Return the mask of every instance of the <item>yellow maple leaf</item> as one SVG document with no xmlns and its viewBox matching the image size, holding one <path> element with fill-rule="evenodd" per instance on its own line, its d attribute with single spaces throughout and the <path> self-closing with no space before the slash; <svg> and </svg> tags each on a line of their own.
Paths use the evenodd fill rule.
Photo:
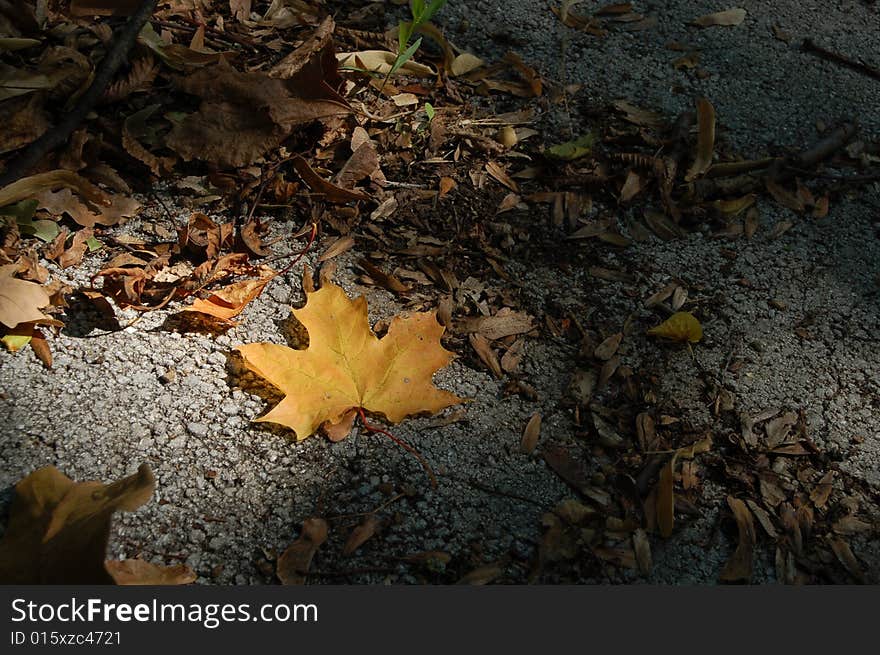
<svg viewBox="0 0 880 655">
<path fill-rule="evenodd" d="M 286 397 L 268 413 L 255 420 L 273 422 L 292 428 L 300 441 L 315 433 L 320 426 L 336 427 L 358 408 L 383 415 L 391 422 L 396 423 L 409 415 L 425 412 L 433 413 L 463 401 L 457 395 L 435 388 L 431 380 L 433 374 L 450 363 L 455 356 L 440 345 L 439 339 L 445 329 L 437 322 L 434 311 L 394 317 L 385 336 L 381 340 L 370 330 L 366 301 L 362 296 L 352 301 L 339 286 L 326 285 L 319 290 L 308 294 L 306 306 L 292 312 L 309 332 L 309 347 L 302 351 L 271 343 L 248 344 L 237 347 L 248 368 L 279 388 Z"/>
<path fill-rule="evenodd" d="M 701 324 L 690 312 L 677 312 L 657 326 L 648 330 L 647 335 L 660 337 L 684 343 L 696 343 L 700 341 L 703 335 Z"/>
</svg>

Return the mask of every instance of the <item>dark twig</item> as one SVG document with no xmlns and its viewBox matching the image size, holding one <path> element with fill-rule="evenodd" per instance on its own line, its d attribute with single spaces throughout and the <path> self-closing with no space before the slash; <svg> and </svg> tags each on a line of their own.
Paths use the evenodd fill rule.
<svg viewBox="0 0 880 655">
<path fill-rule="evenodd" d="M 849 58 L 818 45 L 810 39 L 805 39 L 801 46 L 803 51 L 810 53 L 837 64 L 851 69 L 870 77 L 880 80 L 880 69 L 869 65 L 859 61 L 855 61 Z"/>
<path fill-rule="evenodd" d="M 111 80 L 123 62 L 127 60 L 129 52 L 142 28 L 155 10 L 159 0 L 143 0 L 142 4 L 117 33 L 108 52 L 97 67 L 92 84 L 88 88 L 80 97 L 72 110 L 55 126 L 29 145 L 19 158 L 12 163 L 0 177 L 0 187 L 4 187 L 26 175 L 44 156 L 65 142 L 99 100 Z"/>
</svg>

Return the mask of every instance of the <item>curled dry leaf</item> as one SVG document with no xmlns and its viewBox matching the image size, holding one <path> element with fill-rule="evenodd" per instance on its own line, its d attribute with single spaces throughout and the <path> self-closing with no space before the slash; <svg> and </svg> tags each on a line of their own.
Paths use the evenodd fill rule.
<svg viewBox="0 0 880 655">
<path fill-rule="evenodd" d="M 326 541 L 328 534 L 328 525 L 326 521 L 320 518 L 309 518 L 304 521 L 301 534 L 281 555 L 276 564 L 276 574 L 283 585 L 299 585 L 305 582 L 312 560 L 319 547 Z"/>
<path fill-rule="evenodd" d="M 237 282 L 214 292 L 206 299 L 196 299 L 191 307 L 185 308 L 184 311 L 206 314 L 224 321 L 229 321 L 242 312 L 247 305 L 261 294 L 269 282 L 276 277 L 277 272 L 267 267 L 261 267 L 261 276 L 256 279 L 250 279 Z"/>
<path fill-rule="evenodd" d="M 284 399 L 267 414 L 256 420 L 278 423 L 294 430 L 299 440 L 307 438 L 326 422 L 335 425 L 351 410 L 359 408 L 384 415 L 390 422 L 397 423 L 409 415 L 424 412 L 433 413 L 462 401 L 455 394 L 435 388 L 431 381 L 432 374 L 449 363 L 455 355 L 441 347 L 439 339 L 445 329 L 437 322 L 434 312 L 417 313 L 393 318 L 386 335 L 380 340 L 370 329 L 365 298 L 350 300 L 341 288 L 329 283 L 319 290 L 308 294 L 306 305 L 292 312 L 309 333 L 309 347 L 303 351 L 269 343 L 248 344 L 238 347 L 248 368 L 279 388 L 285 395 Z"/>
<path fill-rule="evenodd" d="M 540 436 L 542 418 L 540 413 L 534 413 L 528 422 L 523 432 L 520 445 L 520 448 L 523 453 L 530 454 L 535 450 Z"/>
<path fill-rule="evenodd" d="M 77 174 L 67 170 L 56 170 L 23 178 L 0 189 L 0 207 L 26 199 L 36 197 L 39 193 L 60 188 L 66 188 L 74 190 L 78 195 L 92 203 L 103 206 L 108 206 L 110 202 L 106 194 L 98 188 Z"/>
<path fill-rule="evenodd" d="M 113 584 L 114 579 L 104 565 L 110 532 L 112 514 L 117 511 L 133 511 L 148 501 L 155 488 L 155 480 L 148 466 L 143 463 L 135 474 L 109 485 L 93 482 L 76 483 L 51 466 L 38 469 L 16 485 L 6 532 L 0 542 L 0 584 Z"/>
<path fill-rule="evenodd" d="M 728 582 L 750 582 L 753 570 L 753 552 L 756 541 L 755 530 L 751 512 L 743 501 L 728 495 L 727 501 L 736 521 L 739 534 L 737 547 L 734 553 L 725 565 L 720 575 L 720 580 Z"/>
</svg>

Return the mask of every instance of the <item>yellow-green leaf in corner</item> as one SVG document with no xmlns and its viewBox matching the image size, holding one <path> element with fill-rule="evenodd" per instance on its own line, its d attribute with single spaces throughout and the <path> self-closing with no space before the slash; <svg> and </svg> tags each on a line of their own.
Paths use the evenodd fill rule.
<svg viewBox="0 0 880 655">
<path fill-rule="evenodd" d="M 583 157 L 590 154 L 595 138 L 592 133 L 588 133 L 574 140 L 553 146 L 549 147 L 546 152 L 550 156 L 554 158 L 569 161 Z"/>
<path fill-rule="evenodd" d="M 702 327 L 698 319 L 689 312 L 677 312 L 659 325 L 648 330 L 646 334 L 684 343 L 696 343 L 700 341 L 703 335 Z"/>
</svg>

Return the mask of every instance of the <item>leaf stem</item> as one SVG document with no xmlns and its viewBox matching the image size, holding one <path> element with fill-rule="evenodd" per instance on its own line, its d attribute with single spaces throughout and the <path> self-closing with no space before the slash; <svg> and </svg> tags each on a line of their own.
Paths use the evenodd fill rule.
<svg viewBox="0 0 880 655">
<path fill-rule="evenodd" d="M 304 249 L 300 251 L 296 257 L 284 268 L 279 271 L 276 276 L 284 275 L 286 273 L 310 250 L 315 240 L 317 233 L 317 224 L 313 222 L 311 228 L 309 239 Z"/>
<path fill-rule="evenodd" d="M 432 488 L 436 489 L 438 486 L 437 479 L 431 467 L 425 458 L 413 447 L 401 439 L 395 436 L 390 432 L 382 428 L 370 424 L 367 420 L 363 408 L 358 407 L 357 410 L 364 428 L 371 432 L 382 434 L 388 437 L 396 444 L 408 452 L 416 458 L 424 469 L 429 478 Z"/>
</svg>

